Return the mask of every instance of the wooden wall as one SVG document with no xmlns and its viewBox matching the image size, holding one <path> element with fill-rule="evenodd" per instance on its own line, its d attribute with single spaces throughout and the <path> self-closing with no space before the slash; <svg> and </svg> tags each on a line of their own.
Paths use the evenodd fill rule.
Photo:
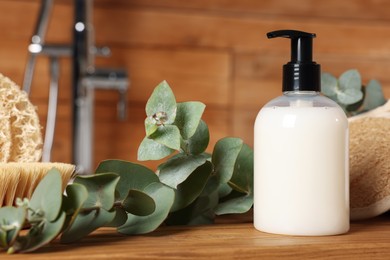
<svg viewBox="0 0 390 260">
<path fill-rule="evenodd" d="M 95 0 L 94 14 L 97 45 L 108 45 L 112 51 L 112 57 L 98 59 L 96 64 L 127 68 L 131 78 L 131 88 L 128 94 L 129 116 L 127 122 L 119 122 L 116 118 L 116 93 L 99 92 L 96 97 L 95 136 L 95 163 L 110 157 L 135 161 L 137 148 L 144 135 L 143 123 L 145 103 L 153 88 L 164 79 L 169 82 L 179 101 L 199 100 L 207 105 L 205 119 L 210 128 L 212 145 L 220 138 L 228 135 L 241 137 L 252 146 L 253 124 L 258 111 L 267 101 L 281 94 L 281 67 L 289 58 L 289 41 L 281 39 L 267 40 L 265 36 L 266 32 L 278 29 L 295 29 L 318 33 L 315 42 L 315 60 L 322 65 L 322 70 L 338 75 L 348 69 L 355 68 L 361 71 L 365 83 L 374 77 L 382 83 L 386 96 L 390 98 L 390 1 L 380 0 L 329 0 L 325 1 L 307 0 L 199 0 L 193 1 L 171 0 Z M 14 80 L 17 84 L 22 84 L 24 69 L 27 58 L 27 46 L 35 24 L 39 4 L 39 0 L 0 0 L 0 72 Z M 60 101 L 52 160 L 67 162 L 71 160 L 71 121 L 70 117 L 71 77 L 70 59 L 64 57 L 61 61 Z M 69 43 L 71 39 L 71 21 L 73 13 L 71 0 L 56 0 L 46 40 L 53 43 Z M 37 107 L 43 126 L 45 122 L 48 90 L 48 58 L 39 57 L 30 98 Z"/>
</svg>

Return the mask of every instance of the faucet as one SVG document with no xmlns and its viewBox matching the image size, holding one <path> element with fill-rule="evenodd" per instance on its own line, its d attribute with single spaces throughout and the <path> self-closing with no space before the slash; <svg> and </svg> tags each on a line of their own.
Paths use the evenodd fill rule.
<svg viewBox="0 0 390 260">
<path fill-rule="evenodd" d="M 94 103 L 94 94 L 96 90 L 115 90 L 119 92 L 118 111 L 118 117 L 121 121 L 126 119 L 127 103 L 127 92 L 130 84 L 128 74 L 125 69 L 117 68 L 104 68 L 96 67 L 94 60 L 95 56 L 110 56 L 110 49 L 107 47 L 96 47 L 94 41 L 93 10 L 93 0 L 74 0 L 74 7 L 73 40 L 71 44 L 46 44 L 44 40 L 50 14 L 54 0 L 41 0 L 41 4 L 37 24 L 28 49 L 30 56 L 26 67 L 23 88 L 28 93 L 30 93 L 36 59 L 38 55 L 44 55 L 50 57 L 50 78 L 49 101 L 46 129 L 43 151 L 42 161 L 50 161 L 50 157 L 53 143 L 55 126 L 58 92 L 59 66 L 58 58 L 67 56 L 72 58 L 72 106 L 73 110 L 72 117 L 73 121 L 72 138 L 73 149 L 72 156 L 72 161 L 76 165 L 78 173 L 91 173 L 93 169 Z"/>
</svg>

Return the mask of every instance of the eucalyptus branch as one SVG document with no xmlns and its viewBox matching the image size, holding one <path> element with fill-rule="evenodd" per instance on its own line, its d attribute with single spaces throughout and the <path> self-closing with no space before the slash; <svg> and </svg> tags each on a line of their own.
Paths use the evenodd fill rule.
<svg viewBox="0 0 390 260">
<path fill-rule="evenodd" d="M 253 151 L 238 138 L 224 138 L 217 142 L 211 154 L 206 153 L 210 137 L 207 124 L 201 119 L 205 108 L 202 102 L 187 102 L 177 103 L 172 91 L 167 82 L 163 81 L 154 90 L 146 105 L 145 136 L 138 149 L 138 157 L 139 161 L 167 159 L 157 167 L 158 175 L 152 170 L 139 164 L 118 160 L 109 160 L 101 162 L 93 175 L 77 176 L 72 184 L 66 186 L 66 195 L 62 195 L 62 184 L 60 172 L 55 169 L 50 170 L 37 187 L 30 201 L 18 199 L 16 207 L 0 207 L 0 246 L 10 253 L 34 251 L 48 243 L 59 235 L 61 243 L 70 243 L 81 239 L 102 226 L 114 227 L 119 232 L 125 234 L 142 234 L 151 232 L 164 223 L 169 225 L 196 224 L 212 224 L 216 215 L 244 213 L 250 209 L 253 203 Z M 24 236 L 21 232 L 22 226 L 29 226 L 29 232 Z"/>
</svg>

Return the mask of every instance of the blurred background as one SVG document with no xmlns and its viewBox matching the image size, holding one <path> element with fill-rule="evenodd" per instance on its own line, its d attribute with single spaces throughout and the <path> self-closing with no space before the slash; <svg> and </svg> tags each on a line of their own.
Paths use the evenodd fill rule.
<svg viewBox="0 0 390 260">
<path fill-rule="evenodd" d="M 322 71 L 338 76 L 347 69 L 359 69 L 364 85 L 371 79 L 378 79 L 382 84 L 386 98 L 390 98 L 390 1 L 380 0 L 329 0 L 325 1 L 305 0 L 199 0 L 195 1 L 167 0 L 95 0 L 93 10 L 94 33 L 96 45 L 107 46 L 111 49 L 111 57 L 96 57 L 96 65 L 126 68 L 131 82 L 126 99 L 128 107 L 127 118 L 124 122 L 117 119 L 118 92 L 104 90 L 95 92 L 94 139 L 94 166 L 101 160 L 113 158 L 135 161 L 138 147 L 144 136 L 145 103 L 156 85 L 164 79 L 170 84 L 178 101 L 201 101 L 207 105 L 204 119 L 209 126 L 211 135 L 210 150 L 218 139 L 227 136 L 241 137 L 248 145 L 253 146 L 253 124 L 259 109 L 269 100 L 281 94 L 282 65 L 291 59 L 289 41 L 284 39 L 268 40 L 265 35 L 269 31 L 281 29 L 295 29 L 316 33 L 318 37 L 314 41 L 314 60 L 322 65 Z M 14 81 L 19 85 L 23 84 L 24 72 L 28 57 L 28 48 L 38 16 L 41 0 L 0 0 L 0 72 Z M 59 58 L 60 72 L 57 118 L 51 161 L 71 162 L 72 158 L 72 57 Z M 73 39 L 73 21 L 74 13 L 73 0 L 54 0 L 45 41 L 52 43 L 71 43 Z M 49 86 L 49 58 L 38 56 L 30 96 L 32 103 L 37 106 L 42 126 L 46 121 Z"/>
</svg>

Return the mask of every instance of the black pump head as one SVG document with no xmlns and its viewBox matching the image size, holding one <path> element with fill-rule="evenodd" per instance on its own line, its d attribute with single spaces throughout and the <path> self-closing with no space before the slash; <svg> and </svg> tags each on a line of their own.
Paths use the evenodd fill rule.
<svg viewBox="0 0 390 260">
<path fill-rule="evenodd" d="M 291 39 L 291 61 L 283 66 L 283 92 L 290 91 L 320 91 L 320 65 L 312 61 L 313 38 L 317 36 L 314 34 L 301 31 L 291 30 L 280 30 L 267 33 L 267 37 L 270 38 L 282 37 Z"/>
</svg>

